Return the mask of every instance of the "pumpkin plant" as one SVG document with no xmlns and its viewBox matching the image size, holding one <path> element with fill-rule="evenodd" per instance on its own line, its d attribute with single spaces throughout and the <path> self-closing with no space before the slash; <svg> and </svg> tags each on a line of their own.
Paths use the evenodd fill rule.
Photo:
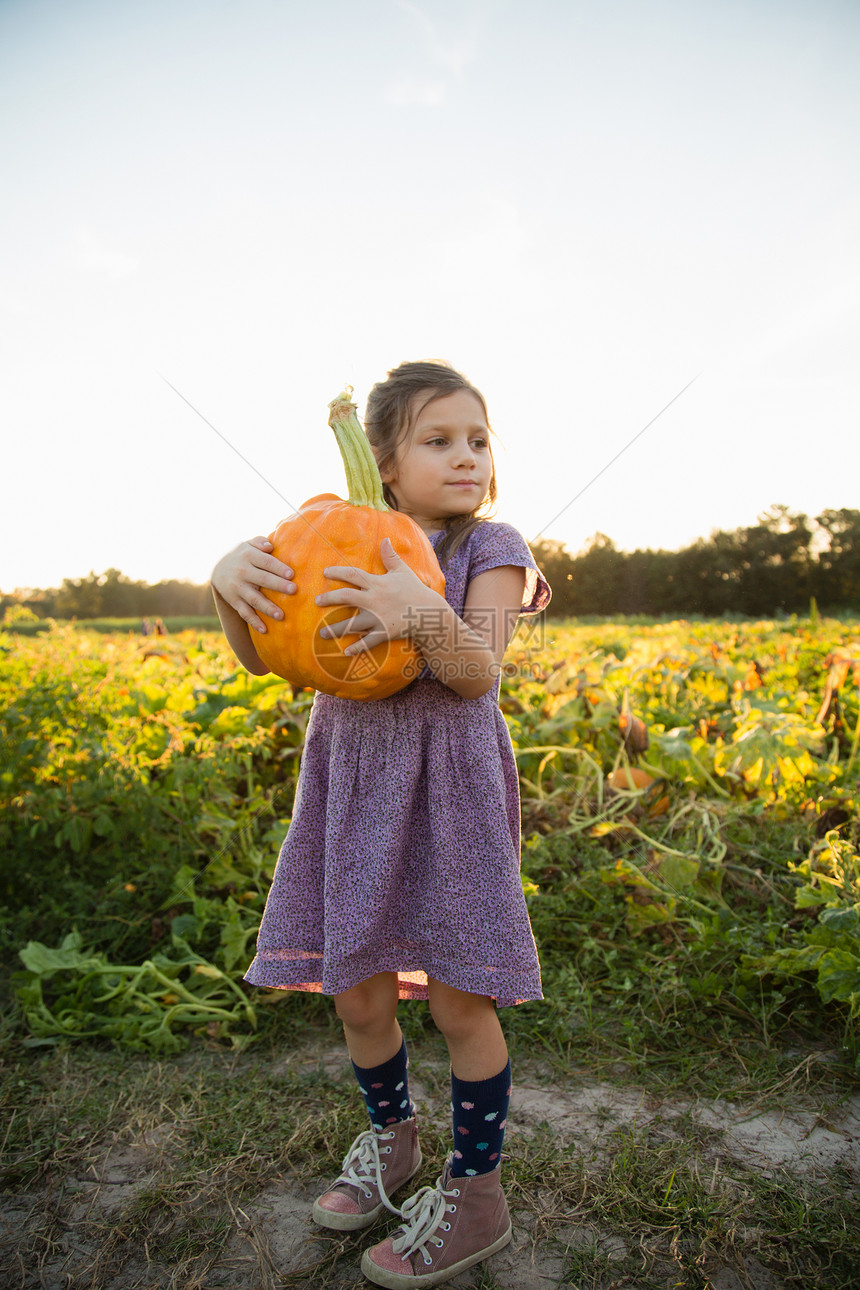
<svg viewBox="0 0 860 1290">
<path fill-rule="evenodd" d="M 348 584 L 323 577 L 323 569 L 333 565 L 350 565 L 378 575 L 387 572 L 380 555 L 380 543 L 387 536 L 397 552 L 425 584 L 441 594 L 446 584 L 434 551 L 424 532 L 411 518 L 389 508 L 383 497 L 383 486 L 372 450 L 357 416 L 350 386 L 329 405 L 329 423 L 335 434 L 345 468 L 348 498 L 326 493 L 309 499 L 296 513 L 283 520 L 270 535 L 274 555 L 296 570 L 296 592 L 291 595 L 268 591 L 269 598 L 283 610 L 284 618 L 267 624 L 267 633 L 254 639 L 256 651 L 271 671 L 297 686 L 310 687 L 332 695 L 364 701 L 386 697 L 405 687 L 422 669 L 421 655 L 409 639 L 391 639 L 357 655 L 346 655 L 343 650 L 359 636 L 320 637 L 321 628 L 349 618 L 356 611 L 350 606 L 319 607 L 314 599 L 322 593 Z"/>
</svg>

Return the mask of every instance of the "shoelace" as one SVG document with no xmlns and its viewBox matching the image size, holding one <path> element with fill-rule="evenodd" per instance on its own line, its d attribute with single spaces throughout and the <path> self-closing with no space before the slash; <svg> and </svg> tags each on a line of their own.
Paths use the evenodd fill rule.
<svg viewBox="0 0 860 1290">
<path fill-rule="evenodd" d="M 404 1221 L 392 1242 L 392 1250 L 406 1259 L 414 1252 L 420 1251 L 426 1264 L 432 1261 L 426 1247 L 429 1239 L 440 1224 L 444 1224 L 445 1212 L 456 1212 L 456 1206 L 447 1204 L 449 1198 L 459 1196 L 459 1190 L 454 1187 L 446 1191 L 439 1177 L 435 1187 L 425 1186 L 405 1202 L 400 1212 Z M 438 1237 L 433 1243 L 438 1247 L 443 1243 Z"/>
<path fill-rule="evenodd" d="M 343 1162 L 343 1171 L 334 1186 L 343 1183 L 357 1188 L 367 1193 L 367 1182 L 376 1187 L 382 1202 L 393 1213 L 401 1217 L 401 1211 L 392 1204 L 387 1196 L 382 1179 L 382 1172 L 379 1156 L 379 1140 L 393 1140 L 395 1135 L 391 1132 L 379 1136 L 373 1129 L 364 1132 L 357 1137 L 350 1148 Z"/>
</svg>

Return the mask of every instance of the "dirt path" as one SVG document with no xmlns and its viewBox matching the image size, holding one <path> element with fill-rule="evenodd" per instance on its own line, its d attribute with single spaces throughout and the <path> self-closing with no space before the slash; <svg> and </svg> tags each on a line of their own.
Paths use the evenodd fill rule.
<svg viewBox="0 0 860 1290">
<path fill-rule="evenodd" d="M 715 1167 L 732 1160 L 768 1173 L 778 1169 L 813 1178 L 840 1166 L 860 1184 L 860 1093 L 830 1112 L 825 1122 L 815 1111 L 763 1112 L 726 1102 L 657 1101 L 634 1089 L 619 1089 L 601 1082 L 567 1091 L 520 1084 L 512 1100 L 507 1148 L 516 1154 L 518 1141 L 548 1127 L 558 1143 L 575 1146 L 595 1169 L 604 1163 L 617 1130 L 656 1127 L 668 1138 L 680 1139 L 690 1129 L 707 1132 L 703 1161 Z M 552 1224 L 555 1240 L 540 1239 L 551 1206 L 551 1197 L 543 1197 L 542 1223 L 522 1210 L 514 1211 L 514 1241 L 486 1265 L 504 1290 L 549 1290 L 564 1284 L 564 1246 L 597 1244 L 619 1259 L 626 1252 L 621 1238 L 563 1221 Z M 281 1186 L 270 1188 L 247 1211 L 247 1225 L 235 1239 L 239 1259 L 242 1241 L 265 1252 L 274 1277 L 313 1263 L 319 1256 L 319 1237 L 308 1224 L 307 1209 L 317 1194 L 317 1185 L 304 1188 Z M 712 1290 L 777 1290 L 779 1282 L 752 1259 L 743 1279 L 729 1267 L 710 1272 Z M 341 1263 L 343 1280 L 331 1283 L 341 1287 L 366 1286 L 356 1259 Z M 438 1119 L 444 1119 L 448 1107 L 428 1106 L 418 1085 L 415 1098 Z M 448 1283 L 457 1288 L 475 1284 L 474 1270 Z M 313 1277 L 302 1284 L 313 1287 Z"/>
<path fill-rule="evenodd" d="M 145 1250 L 106 1279 L 105 1241 L 120 1238 L 128 1205 L 154 1186 L 170 1150 L 175 1128 L 168 1123 L 136 1140 L 119 1143 L 103 1156 L 90 1179 L 79 1180 L 71 1197 L 65 1179 L 55 1198 L 53 1234 L 37 1267 L 13 1259 L 21 1231 L 33 1220 L 34 1192 L 6 1198 L 0 1216 L 0 1243 L 5 1249 L 3 1286 L 39 1287 L 43 1290 L 156 1290 L 166 1286 L 192 1290 L 275 1290 L 285 1284 L 313 1290 L 367 1286 L 359 1271 L 360 1250 L 367 1237 L 345 1241 L 316 1227 L 309 1218 L 310 1206 L 330 1174 L 298 1182 L 283 1172 L 249 1203 L 229 1204 L 229 1237 L 206 1268 L 178 1258 L 174 1266 L 148 1261 Z M 811 1110 L 773 1111 L 729 1103 L 658 1099 L 634 1088 L 601 1083 L 552 1088 L 537 1079 L 521 1079 L 513 1095 L 506 1149 L 515 1159 L 527 1144 L 549 1137 L 556 1148 L 573 1149 L 587 1171 L 605 1170 L 623 1134 L 633 1144 L 641 1134 L 649 1144 L 684 1144 L 694 1137 L 701 1168 L 730 1173 L 735 1164 L 770 1177 L 777 1171 L 815 1181 L 839 1171 L 860 1194 L 860 1093 Z M 480 1286 L 495 1290 L 545 1290 L 578 1284 L 565 1278 L 565 1248 L 592 1249 L 606 1261 L 622 1263 L 630 1252 L 620 1231 L 579 1223 L 569 1201 L 562 1205 L 549 1184 L 537 1188 L 536 1204 L 528 1209 L 521 1194 L 513 1194 L 514 1240 L 481 1271 L 474 1269 L 449 1283 L 454 1287 Z M 732 1267 L 708 1266 L 705 1284 L 712 1290 L 779 1290 L 780 1283 L 752 1257 L 743 1257 Z M 423 1120 L 445 1132 L 448 1103 L 415 1078 L 411 1088 Z M 625 1275 L 614 1284 L 636 1290 L 636 1281 Z M 340 1252 L 335 1265 L 329 1257 L 336 1246 Z M 343 1065 L 339 1049 L 330 1062 Z M 380 1224 L 374 1240 L 387 1230 Z"/>
</svg>

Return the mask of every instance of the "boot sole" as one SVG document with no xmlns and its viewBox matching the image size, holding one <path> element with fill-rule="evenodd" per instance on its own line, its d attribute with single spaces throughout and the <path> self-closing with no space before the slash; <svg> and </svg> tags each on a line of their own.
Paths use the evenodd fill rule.
<svg viewBox="0 0 860 1290">
<path fill-rule="evenodd" d="M 316 1200 L 312 1210 L 312 1218 L 319 1225 L 335 1231 L 355 1231 L 371 1226 L 386 1210 L 386 1206 L 381 1202 L 372 1210 L 365 1213 L 347 1214 L 328 1210 L 320 1205 L 319 1200 Z M 417 1163 L 411 1172 L 394 1190 L 390 1195 L 395 1195 L 411 1180 L 421 1167 L 422 1157 L 419 1146 Z"/>
<path fill-rule="evenodd" d="M 413 1275 L 394 1273 L 380 1267 L 372 1261 L 367 1250 L 362 1256 L 361 1269 L 364 1276 L 375 1284 L 389 1290 L 417 1290 L 421 1287 L 429 1287 L 444 1283 L 505 1247 L 511 1241 L 512 1231 L 510 1223 L 506 1232 L 488 1247 L 443 1269 L 426 1274 Z"/>
</svg>

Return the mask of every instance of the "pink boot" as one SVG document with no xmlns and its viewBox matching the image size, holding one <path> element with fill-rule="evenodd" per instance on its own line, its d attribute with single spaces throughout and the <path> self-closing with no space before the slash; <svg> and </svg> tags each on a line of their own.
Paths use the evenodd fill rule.
<svg viewBox="0 0 860 1290">
<path fill-rule="evenodd" d="M 356 1138 L 344 1159 L 342 1173 L 330 1190 L 320 1197 L 313 1206 L 313 1219 L 320 1225 L 337 1230 L 356 1230 L 371 1225 L 386 1208 L 400 1217 L 400 1212 L 388 1199 L 415 1174 L 422 1162 L 415 1117 L 411 1117 L 383 1131 L 367 1130 Z"/>
<path fill-rule="evenodd" d="M 402 1211 L 404 1221 L 396 1234 L 364 1252 L 360 1269 L 370 1281 L 389 1290 L 404 1290 L 441 1284 L 504 1247 L 511 1240 L 511 1225 L 498 1167 L 488 1174 L 451 1178 L 449 1161 L 435 1188 L 424 1187 L 404 1203 Z"/>
</svg>

